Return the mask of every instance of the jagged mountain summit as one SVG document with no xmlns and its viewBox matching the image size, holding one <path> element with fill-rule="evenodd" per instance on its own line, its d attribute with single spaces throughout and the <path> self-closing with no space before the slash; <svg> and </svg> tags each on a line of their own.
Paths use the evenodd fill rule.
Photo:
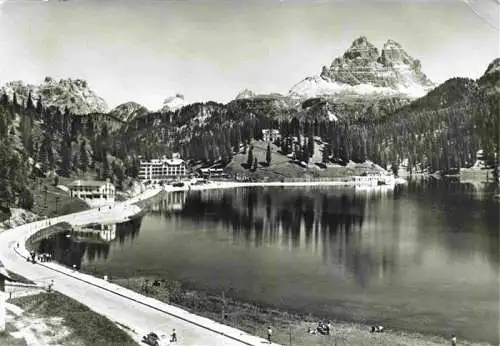
<svg viewBox="0 0 500 346">
<path fill-rule="evenodd" d="M 388 40 L 380 51 L 363 36 L 354 41 L 349 49 L 340 57 L 335 58 L 329 67 L 323 66 L 320 76 L 308 77 L 295 85 L 289 92 L 289 97 L 302 98 L 329 96 L 357 95 L 364 96 L 402 96 L 410 98 L 417 98 L 424 95 L 435 86 L 421 70 L 420 61 L 411 57 L 398 43 L 392 40 Z"/>
<path fill-rule="evenodd" d="M 56 80 L 50 77 L 46 77 L 44 81 L 38 85 L 26 84 L 21 81 L 14 81 L 6 83 L 0 90 L 0 93 L 6 93 L 11 100 L 16 92 L 16 97 L 19 103 L 26 102 L 30 93 L 31 93 L 34 104 L 38 98 L 41 97 L 42 103 L 45 107 L 55 106 L 63 112 L 67 107 L 69 111 L 75 114 L 87 114 L 97 112 L 106 112 L 108 108 L 106 102 L 88 87 L 88 83 L 84 80 L 78 79 L 64 79 Z"/>
<path fill-rule="evenodd" d="M 147 114 L 149 112 L 147 108 L 135 102 L 128 102 L 121 104 L 116 107 L 112 110 L 111 110 L 109 114 L 123 121 L 127 122 L 131 121 L 137 117 Z"/>
</svg>

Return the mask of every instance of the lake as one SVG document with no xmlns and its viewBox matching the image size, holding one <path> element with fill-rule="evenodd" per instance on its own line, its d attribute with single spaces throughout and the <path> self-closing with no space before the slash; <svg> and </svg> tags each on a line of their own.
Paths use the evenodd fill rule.
<svg viewBox="0 0 500 346">
<path fill-rule="evenodd" d="M 400 329 L 446 336 L 455 333 L 461 338 L 498 344 L 499 302 L 499 202 L 493 199 L 495 187 L 486 185 L 477 187 L 452 181 L 409 182 L 392 190 L 361 191 L 350 188 L 248 188 L 170 193 L 158 199 L 151 211 L 141 218 L 115 227 L 103 234 L 78 235 L 58 234 L 37 244 L 41 250 L 53 252 L 59 261 L 87 269 L 100 275 L 107 274 L 116 277 L 150 275 L 177 280 L 197 289 L 218 292 L 244 300 L 333 319 L 381 324 L 392 329 Z"/>
</svg>

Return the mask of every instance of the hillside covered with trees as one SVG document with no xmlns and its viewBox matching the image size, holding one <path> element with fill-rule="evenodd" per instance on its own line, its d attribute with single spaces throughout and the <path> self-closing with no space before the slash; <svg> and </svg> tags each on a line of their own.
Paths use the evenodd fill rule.
<svg viewBox="0 0 500 346">
<path fill-rule="evenodd" d="M 453 78 L 432 90 L 425 96 L 412 102 L 397 97 L 332 99 L 322 97 L 309 99 L 296 104 L 279 95 L 255 96 L 233 100 L 226 105 L 212 102 L 190 104 L 175 111 L 141 112 L 126 121 L 116 113 L 73 114 L 67 107 L 63 112 L 60 107 L 44 106 L 41 97 L 35 100 L 29 94 L 24 102 L 19 102 L 15 93 L 10 99 L 5 93 L 0 98 L 0 199 L 3 205 L 26 205 L 28 199 L 27 178 L 53 171 L 64 178 L 92 171 L 98 179 L 110 179 L 120 187 L 126 176 L 136 177 L 140 158 L 152 158 L 178 152 L 189 161 L 209 165 L 214 162 L 229 164 L 235 154 L 247 153 L 253 140 L 263 140 L 263 129 L 278 129 L 282 137 L 273 142 L 272 149 L 306 164 L 314 152 L 315 145 L 321 142 L 322 162 L 344 164 L 350 161 L 361 162 L 369 159 L 383 166 L 390 164 L 397 166 L 406 160 L 410 170 L 416 168 L 433 172 L 472 165 L 477 150 L 484 149 L 487 164 L 498 167 L 499 138 L 498 133 L 500 59 L 493 61 L 479 80 Z"/>
</svg>

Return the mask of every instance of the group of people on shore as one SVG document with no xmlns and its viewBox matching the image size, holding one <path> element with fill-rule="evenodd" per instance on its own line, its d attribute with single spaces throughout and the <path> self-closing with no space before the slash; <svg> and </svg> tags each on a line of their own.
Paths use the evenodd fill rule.
<svg viewBox="0 0 500 346">
<path fill-rule="evenodd" d="M 54 259 L 52 255 L 53 254 L 45 253 L 38 253 L 33 250 L 30 251 L 30 256 L 26 259 L 29 261 L 31 260 L 34 264 L 36 261 L 41 262 L 48 262 L 53 260 Z"/>
<path fill-rule="evenodd" d="M 313 335 L 319 334 L 324 335 L 330 335 L 331 329 L 332 331 L 332 326 L 330 321 L 325 322 L 321 321 L 319 323 L 318 321 L 318 326 L 314 329 L 313 329 L 309 327 L 307 333 Z"/>
<path fill-rule="evenodd" d="M 318 326 L 314 329 L 310 327 L 308 328 L 307 333 L 311 335 L 315 335 L 319 334 L 324 335 L 330 335 L 330 334 L 332 330 L 332 325 L 330 321 L 326 322 L 320 321 L 319 323 L 318 321 Z M 375 326 L 371 326 L 370 331 L 372 333 L 381 333 L 385 330 L 383 326 L 379 325 Z M 457 339 L 456 337 L 453 333 L 451 336 L 451 345 L 453 346 L 457 346 Z"/>
<path fill-rule="evenodd" d="M 37 255 L 37 260 L 40 262 L 48 262 L 53 260 L 53 258 L 52 254 L 46 253 L 42 253 Z"/>
</svg>

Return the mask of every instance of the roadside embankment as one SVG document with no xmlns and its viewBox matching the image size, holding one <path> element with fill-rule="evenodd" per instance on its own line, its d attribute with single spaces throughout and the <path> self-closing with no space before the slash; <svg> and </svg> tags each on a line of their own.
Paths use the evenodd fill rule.
<svg viewBox="0 0 500 346">
<path fill-rule="evenodd" d="M 31 339 L 35 339 L 39 345 L 86 345 L 90 346 L 97 345 L 138 345 L 124 330 L 105 317 L 96 313 L 80 303 L 59 293 L 39 293 L 9 300 L 10 308 L 8 322 L 8 331 L 5 341 L 16 342 L 21 345 L 30 344 Z"/>
</svg>

